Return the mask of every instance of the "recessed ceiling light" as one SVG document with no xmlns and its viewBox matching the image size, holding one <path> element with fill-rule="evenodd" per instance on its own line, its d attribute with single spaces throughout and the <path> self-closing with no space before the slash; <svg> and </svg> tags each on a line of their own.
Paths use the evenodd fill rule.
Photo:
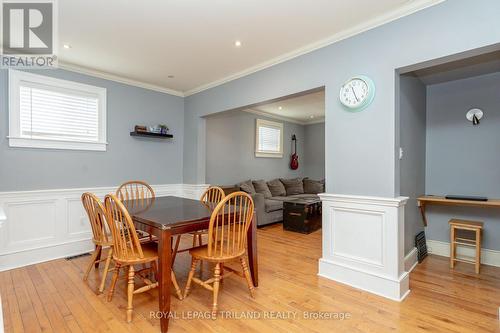
<svg viewBox="0 0 500 333">
<path fill-rule="evenodd" d="M 315 117 L 312 115 L 311 114 L 310 119 L 313 119 Z"/>
<path fill-rule="evenodd" d="M 240 47 L 242 44 L 240 40 L 236 40 L 234 43 L 234 44 L 236 47 Z"/>
<path fill-rule="evenodd" d="M 278 110 L 282 110 L 283 109 L 281 105 L 280 107 L 279 105 Z"/>
<path fill-rule="evenodd" d="M 175 78 L 175 76 L 173 75 L 168 75 L 167 77 L 171 79 Z"/>
<path fill-rule="evenodd" d="M 68 44 L 64 44 L 63 47 L 66 49 L 71 49 L 72 47 L 72 46 Z"/>
</svg>

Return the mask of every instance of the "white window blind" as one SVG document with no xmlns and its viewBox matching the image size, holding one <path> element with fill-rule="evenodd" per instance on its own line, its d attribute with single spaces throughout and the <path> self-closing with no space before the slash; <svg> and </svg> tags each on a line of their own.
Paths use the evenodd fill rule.
<svg viewBox="0 0 500 333">
<path fill-rule="evenodd" d="M 64 92 L 42 89 L 33 87 L 28 84 L 21 83 L 20 90 L 20 105 L 21 137 L 44 139 L 98 142 L 98 100 L 97 96 L 85 96 L 69 91 Z"/>
<path fill-rule="evenodd" d="M 256 136 L 256 157 L 283 157 L 283 145 L 282 141 L 283 133 L 283 124 L 275 122 L 268 121 L 260 119 L 257 119 Z"/>
<path fill-rule="evenodd" d="M 262 152 L 280 152 L 280 129 L 271 127 L 261 126 L 259 128 L 259 145 L 258 150 Z"/>
<path fill-rule="evenodd" d="M 10 117 L 9 143 L 13 147 L 54 148 L 59 149 L 96 150 L 106 150 L 106 89 L 64 80 L 10 70 L 9 75 L 10 107 L 9 111 Z"/>
</svg>

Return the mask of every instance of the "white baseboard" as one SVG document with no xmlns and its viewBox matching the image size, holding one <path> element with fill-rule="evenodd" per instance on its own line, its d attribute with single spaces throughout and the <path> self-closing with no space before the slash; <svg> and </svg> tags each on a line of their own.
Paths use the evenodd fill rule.
<svg viewBox="0 0 500 333">
<path fill-rule="evenodd" d="M 106 188 L 88 188 L 6 192 L 0 192 L 0 271 L 11 269 L 41 262 L 85 253 L 93 249 L 91 239 L 92 235 L 88 219 L 81 203 L 81 194 L 85 192 L 92 192 L 102 199 L 106 194 L 116 192 L 116 187 Z M 157 197 L 172 195 L 194 199 L 199 199 L 201 195 L 208 185 L 170 184 L 152 186 Z"/>
<path fill-rule="evenodd" d="M 408 198 L 403 197 L 393 198 L 372 197 L 329 194 L 319 194 L 323 204 L 323 238 L 322 257 L 319 263 L 319 275 L 393 300 L 401 301 L 409 294 L 409 277 L 405 267 L 404 242 L 404 206 Z M 408 260 L 409 268 L 412 259 L 413 253 Z"/>
<path fill-rule="evenodd" d="M 427 240 L 427 245 L 428 253 L 446 257 L 450 257 L 450 243 L 446 242 L 439 241 L 433 240 Z M 500 251 L 481 248 L 481 264 L 493 266 L 500 267 Z M 467 256 L 471 257 L 475 256 L 475 251 L 473 248 L 461 246 L 457 246 L 457 256 Z"/>
<path fill-rule="evenodd" d="M 327 278 L 332 279 L 338 282 L 399 302 L 405 299 L 410 292 L 409 287 L 409 273 L 405 272 L 395 280 L 390 277 L 375 274 L 371 272 L 363 271 L 358 268 L 351 267 L 326 260 L 322 258 L 319 264 L 319 271 L 318 275 Z"/>
<path fill-rule="evenodd" d="M 404 261 L 405 271 L 409 273 L 415 268 L 418 263 L 418 251 L 416 247 L 414 247 L 405 257 Z"/>
</svg>

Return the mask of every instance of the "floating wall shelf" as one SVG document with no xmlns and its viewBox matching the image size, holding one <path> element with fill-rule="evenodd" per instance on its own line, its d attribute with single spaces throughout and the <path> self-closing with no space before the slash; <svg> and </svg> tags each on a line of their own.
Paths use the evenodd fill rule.
<svg viewBox="0 0 500 333">
<path fill-rule="evenodd" d="M 148 132 L 137 132 L 133 131 L 135 132 L 130 132 L 130 136 L 143 137 L 147 137 L 164 138 L 173 138 L 173 135 L 169 134 L 165 134 Z"/>
</svg>

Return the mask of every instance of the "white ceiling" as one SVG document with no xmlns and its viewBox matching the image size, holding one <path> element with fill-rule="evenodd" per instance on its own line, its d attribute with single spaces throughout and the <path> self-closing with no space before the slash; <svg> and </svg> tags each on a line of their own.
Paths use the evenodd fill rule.
<svg viewBox="0 0 500 333">
<path fill-rule="evenodd" d="M 322 122 L 324 121 L 325 113 L 325 94 L 323 89 L 322 91 L 306 94 L 298 97 L 294 97 L 271 103 L 257 106 L 247 111 L 287 121 L 295 122 L 301 124 L 306 124 Z"/>
<path fill-rule="evenodd" d="M 269 66 L 320 47 L 442 1 L 440 0 L 314 0 L 149 0 L 145 1 L 101 0 L 58 0 L 59 14 L 59 33 L 60 49 L 59 56 L 61 67 L 86 72 L 171 92 L 181 95 L 187 95 Z M 242 46 L 237 49 L 234 45 L 235 40 L 241 40 Z M 63 49 L 62 44 L 71 44 L 71 49 Z"/>
</svg>

